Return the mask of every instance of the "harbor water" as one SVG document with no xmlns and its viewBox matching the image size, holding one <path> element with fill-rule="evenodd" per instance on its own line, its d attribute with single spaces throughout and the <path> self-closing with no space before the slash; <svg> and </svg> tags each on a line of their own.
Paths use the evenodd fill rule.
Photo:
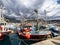
<svg viewBox="0 0 60 45">
<path fill-rule="evenodd" d="M 0 45 L 30 45 L 35 42 L 31 41 L 33 42 L 28 41 L 26 43 L 24 40 L 20 39 L 19 38 L 17 34 L 16 33 L 16 29 L 14 29 L 14 34 L 9 34 L 4 40 L 0 40 Z M 33 30 L 33 32 L 34 32 L 34 31 Z M 30 43 L 27 43 L 28 42 Z"/>
</svg>

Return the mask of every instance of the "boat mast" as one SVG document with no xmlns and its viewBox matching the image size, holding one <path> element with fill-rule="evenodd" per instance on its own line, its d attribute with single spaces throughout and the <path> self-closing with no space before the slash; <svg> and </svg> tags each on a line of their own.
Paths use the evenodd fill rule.
<svg viewBox="0 0 60 45">
<path fill-rule="evenodd" d="M 38 22 L 39 24 L 38 19 L 38 10 L 36 8 L 34 11 L 36 16 L 37 24 L 37 30 L 35 31 L 39 31 L 39 27 Z"/>
<path fill-rule="evenodd" d="M 47 19 L 46 10 L 44 10 L 45 18 L 45 23 L 48 24 Z"/>
<path fill-rule="evenodd" d="M 23 13 L 20 13 L 21 17 L 21 20 L 20 20 L 23 28 L 24 20 Z"/>
<path fill-rule="evenodd" d="M 4 23 L 4 25 L 5 27 L 5 23 L 3 13 L 3 6 L 1 4 L 0 9 L 0 23 Z"/>
<path fill-rule="evenodd" d="M 0 7 L 0 23 L 2 23 L 2 4 Z"/>
</svg>

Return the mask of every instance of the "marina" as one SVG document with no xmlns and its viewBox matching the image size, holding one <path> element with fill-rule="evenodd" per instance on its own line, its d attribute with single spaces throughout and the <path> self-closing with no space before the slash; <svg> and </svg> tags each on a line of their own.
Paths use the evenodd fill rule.
<svg viewBox="0 0 60 45">
<path fill-rule="evenodd" d="M 45 4 L 44 2 L 47 1 L 45 0 L 45 1 L 42 1 L 42 0 L 39 1 L 33 0 L 34 1 L 26 0 L 24 1 L 24 0 L 19 0 L 18 1 L 16 0 L 15 2 L 14 0 L 9 0 L 8 2 L 7 0 L 4 0 L 4 1 L 3 0 L 2 1 L 0 1 L 0 45 L 60 45 L 60 19 L 58 19 L 59 18 L 59 16 L 54 16 L 54 15 L 60 15 L 60 14 L 57 14 L 57 12 L 59 13 L 59 10 L 57 12 L 54 12 L 55 8 L 58 8 L 59 9 L 60 7 L 59 8 L 55 6 L 55 5 L 60 6 L 60 4 L 59 5 L 54 3 L 55 1 L 53 1 L 51 0 L 51 1 L 47 0 L 48 2 L 53 2 L 51 4 L 54 4 L 55 7 L 52 6 L 52 5 L 50 6 L 49 4 L 50 4 L 50 3 L 49 4 Z M 44 6 L 48 6 L 48 7 L 44 7 Z M 54 10 L 52 10 L 52 7 Z M 52 11 L 52 14 L 51 14 L 51 11 Z M 6 3 L 4 1 L 6 1 Z M 58 0 L 57 2 L 59 2 Z M 36 2 L 38 3 L 36 4 Z M 53 15 L 52 17 L 51 15 Z M 58 18 L 55 18 L 58 17 Z M 9 2 L 9 1 L 11 1 Z M 33 2 L 31 3 L 31 2 Z M 22 3 L 20 4 L 20 3 Z M 42 3 L 40 4 L 40 3 Z M 47 3 L 47 2 L 46 2 Z M 15 3 L 15 4 L 14 4 Z M 48 5 L 49 5 L 49 6 Z M 40 6 L 41 6 L 41 7 Z M 49 10 L 50 9 L 50 10 Z M 49 12 L 50 12 L 50 13 Z M 56 13 L 56 14 L 55 13 Z"/>
</svg>

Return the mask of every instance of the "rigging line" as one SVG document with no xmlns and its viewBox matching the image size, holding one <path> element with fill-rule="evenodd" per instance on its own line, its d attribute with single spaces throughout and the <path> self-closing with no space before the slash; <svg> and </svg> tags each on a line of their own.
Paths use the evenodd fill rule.
<svg viewBox="0 0 60 45">
<path fill-rule="evenodd" d="M 13 37 L 13 38 L 21 41 L 25 44 L 28 45 L 23 39 L 21 39 Z"/>
</svg>

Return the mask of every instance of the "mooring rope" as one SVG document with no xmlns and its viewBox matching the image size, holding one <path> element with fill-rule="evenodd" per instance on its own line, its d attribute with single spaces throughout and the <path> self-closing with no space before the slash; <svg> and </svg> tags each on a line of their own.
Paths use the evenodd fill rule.
<svg viewBox="0 0 60 45">
<path fill-rule="evenodd" d="M 13 39 L 16 39 L 21 41 L 19 43 L 23 42 L 25 45 L 29 45 L 22 39 L 13 37 Z"/>
</svg>

